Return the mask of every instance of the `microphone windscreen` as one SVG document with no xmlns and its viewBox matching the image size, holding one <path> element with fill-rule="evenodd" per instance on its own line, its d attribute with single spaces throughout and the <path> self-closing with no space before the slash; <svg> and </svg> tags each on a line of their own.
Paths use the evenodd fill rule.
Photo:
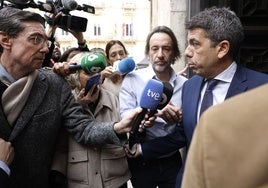
<svg viewBox="0 0 268 188">
<path fill-rule="evenodd" d="M 168 104 L 171 99 L 173 95 L 173 89 L 172 85 L 168 82 L 162 82 L 163 84 L 163 90 L 162 99 L 159 104 L 158 103 L 157 109 L 162 109 Z"/>
<path fill-rule="evenodd" d="M 144 108 L 152 110 L 155 110 L 157 107 L 162 98 L 163 90 L 163 86 L 162 82 L 159 81 L 154 79 L 150 79 L 147 83 L 144 89 L 143 90 L 141 97 L 140 104 L 141 107 Z"/>
<path fill-rule="evenodd" d="M 88 74 L 94 73 L 98 73 L 105 69 L 107 65 L 107 63 L 106 59 L 102 53 L 95 52 L 97 53 L 92 53 L 83 57 L 81 60 L 81 66 L 84 71 Z"/>
<path fill-rule="evenodd" d="M 158 109 L 160 110 L 164 108 L 169 102 L 171 99 L 173 95 L 173 89 L 172 85 L 168 82 L 162 82 L 163 86 L 163 91 L 161 100 L 158 105 L 156 109 L 149 111 L 151 112 L 147 115 L 150 117 L 151 117 L 156 113 Z"/>
<path fill-rule="evenodd" d="M 136 65 L 134 60 L 132 59 L 134 58 L 129 57 L 122 59 L 118 64 L 118 68 L 119 72 L 121 72 L 123 74 L 128 74 L 130 72 L 134 70 L 135 66 Z"/>
<path fill-rule="evenodd" d="M 67 10 L 71 11 L 76 9 L 78 5 L 78 3 L 74 0 L 61 0 L 63 6 L 65 10 Z"/>
</svg>

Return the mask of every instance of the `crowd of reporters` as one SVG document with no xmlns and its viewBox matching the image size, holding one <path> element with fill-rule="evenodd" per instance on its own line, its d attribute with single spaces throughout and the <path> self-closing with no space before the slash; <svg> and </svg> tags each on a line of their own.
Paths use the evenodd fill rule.
<svg viewBox="0 0 268 188">
<path fill-rule="evenodd" d="M 4 108 L 1 112 L 1 122 L 6 126 L 16 126 L 25 120 L 20 115 L 24 109 L 25 104 L 28 108 L 28 112 L 34 114 L 26 100 L 19 104 L 18 99 L 34 98 L 36 102 L 40 91 L 31 91 L 32 87 L 42 89 L 42 80 L 46 79 L 50 81 L 51 92 L 48 96 L 53 98 L 42 101 L 40 108 L 31 120 L 24 133 L 20 130 L 12 136 L 12 130 L 1 128 L 0 133 L 0 187 L 36 186 L 45 187 L 114 187 L 127 188 L 127 180 L 131 180 L 133 187 L 180 187 L 184 166 L 179 149 L 190 146 L 191 138 L 199 118 L 196 111 L 200 110 L 199 96 L 204 95 L 204 89 L 207 85 L 207 81 L 215 77 L 221 80 L 221 85 L 225 94 L 219 94 L 221 100 L 216 103 L 223 102 L 227 98 L 256 87 L 268 82 L 268 76 L 236 65 L 235 59 L 238 47 L 243 38 L 243 34 L 239 20 L 233 12 L 226 8 L 218 9 L 214 7 L 201 13 L 188 22 L 188 45 L 185 52 L 190 61 L 191 67 L 197 75 L 188 80 L 183 76 L 175 72 L 171 65 L 175 63 L 181 55 L 175 35 L 171 29 L 165 26 L 157 26 L 148 35 L 145 48 L 145 55 L 149 62 L 149 67 L 134 71 L 133 58 L 128 59 L 128 51 L 120 40 L 112 40 L 107 43 L 105 49 L 97 48 L 89 48 L 81 30 L 73 30 L 69 27 L 64 28 L 50 22 L 44 27 L 44 20 L 40 15 L 12 7 L 5 7 L 0 10 L 0 19 L 3 25 L 0 32 L 1 38 L 1 63 L 5 63 L 10 56 L 15 63 L 29 59 L 37 64 L 26 65 L 32 68 L 20 75 L 4 64 L 0 66 L 1 78 L 1 87 L 7 100 L 2 104 Z M 207 30 L 216 31 L 201 24 L 198 16 L 205 14 L 203 18 L 206 22 L 214 14 L 225 21 L 225 16 L 233 18 L 232 26 L 236 32 L 236 39 L 221 39 L 214 41 L 213 35 L 204 37 Z M 30 43 L 35 47 L 40 46 L 38 53 L 43 54 L 36 59 L 22 56 L 22 60 L 17 61 L 17 55 L 6 41 L 20 38 Z M 60 44 L 55 37 L 55 32 L 58 27 L 71 33 L 77 41 L 77 46 L 72 47 L 62 53 L 59 48 Z M 14 99 L 18 103 L 6 104 L 11 103 L 13 94 L 6 97 L 6 87 L 11 85 L 20 79 L 20 87 L 31 88 L 27 91 L 23 90 L 22 96 L 16 93 Z M 39 148 L 33 139 L 37 137 L 38 122 L 43 125 L 42 130 L 50 136 L 47 138 L 40 134 L 43 140 L 35 141 L 41 144 L 49 143 L 49 147 Z M 173 91 L 164 107 L 158 107 L 165 95 L 164 87 L 169 87 L 163 83 L 169 83 Z M 6 33 L 12 30 L 12 26 L 6 21 L 8 17 L 13 24 L 20 18 L 22 23 L 17 23 L 22 29 L 12 33 Z M 129 147 L 129 143 L 135 126 L 140 137 Z M 45 113 L 50 113 L 49 105 L 59 111 L 44 122 Z M 210 39 L 215 46 L 205 47 L 194 40 L 206 41 Z M 61 17 L 63 12 L 55 14 L 46 13 L 46 19 Z M 196 104 L 192 105 L 189 93 L 196 94 Z M 213 60 L 205 59 L 208 48 L 213 51 L 209 57 L 213 56 Z M 15 109 L 13 104 L 21 111 L 14 110 L 15 117 L 10 112 L 6 114 L 7 109 Z M 246 87 L 233 93 L 232 88 L 241 85 Z M 187 118 L 194 121 L 190 131 L 187 123 Z M 72 1 L 63 1 L 63 6 L 67 9 Z M 159 93 L 161 100 L 154 104 L 151 99 L 156 99 Z M 32 167 L 28 164 L 33 157 L 37 157 Z M 188 173 L 184 185 L 191 184 L 187 181 L 192 174 Z M 24 32 L 30 33 L 30 27 L 35 33 L 27 37 Z M 203 53 L 199 52 L 199 45 L 206 49 Z M 199 59 L 193 60 L 195 51 Z M 154 114 L 147 116 L 149 108 Z M 214 65 L 211 69 L 205 60 Z M 200 85 L 199 90 L 191 85 Z M 186 115 L 182 115 L 181 106 L 183 108 Z M 44 127 L 56 123 L 55 127 Z M 126 71 L 121 70 L 120 62 Z M 27 80 L 21 83 L 26 74 Z M 32 174 L 43 172 L 40 176 Z M 34 6 L 26 3 L 22 6 Z M 44 168 L 38 161 L 44 162 Z M 37 78 L 41 83 L 35 84 Z M 56 83 L 61 87 L 56 89 Z M 24 152 L 30 156 L 24 156 Z M 24 169 L 27 173 L 23 174 Z"/>
</svg>

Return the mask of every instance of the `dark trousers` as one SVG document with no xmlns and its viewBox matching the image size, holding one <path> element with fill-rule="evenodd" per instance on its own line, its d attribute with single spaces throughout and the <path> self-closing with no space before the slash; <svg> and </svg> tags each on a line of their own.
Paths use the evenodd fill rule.
<svg viewBox="0 0 268 188">
<path fill-rule="evenodd" d="M 159 159 L 150 161 L 144 161 L 142 158 L 128 159 L 129 163 L 129 167 L 132 174 L 131 181 L 133 187 L 136 188 L 156 188 L 157 186 L 160 188 L 174 188 L 176 183 L 176 177 L 182 164 L 182 160 L 179 152 L 178 152 L 173 155 L 169 157 Z"/>
</svg>

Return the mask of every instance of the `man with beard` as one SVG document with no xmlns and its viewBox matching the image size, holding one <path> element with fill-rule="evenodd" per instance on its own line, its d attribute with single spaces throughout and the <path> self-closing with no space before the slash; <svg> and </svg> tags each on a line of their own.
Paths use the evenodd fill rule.
<svg viewBox="0 0 268 188">
<path fill-rule="evenodd" d="M 171 66 L 180 56 L 177 40 L 171 29 L 165 26 L 158 26 L 148 35 L 145 48 L 145 53 L 151 65 L 147 68 L 135 71 L 125 76 L 119 95 L 120 105 L 120 113 L 123 118 L 130 110 L 139 107 L 143 89 L 148 81 L 153 78 L 162 82 L 169 82 L 173 88 L 173 94 L 170 103 L 158 113 L 158 117 L 155 121 L 154 125 L 146 128 L 146 135 L 143 142 L 145 143 L 150 140 L 170 134 L 176 130 L 179 126 L 181 115 L 180 106 L 181 108 L 181 92 L 183 83 L 188 79 L 176 73 Z M 154 160 L 149 160 L 145 161 L 142 157 L 135 158 L 127 151 L 129 157 L 129 167 L 132 174 L 131 180 L 133 187 L 141 188 L 166 187 L 175 188 L 176 176 L 182 163 L 180 154 L 177 149 L 172 151 L 159 156 Z M 136 145 L 132 147 L 136 149 Z"/>
</svg>

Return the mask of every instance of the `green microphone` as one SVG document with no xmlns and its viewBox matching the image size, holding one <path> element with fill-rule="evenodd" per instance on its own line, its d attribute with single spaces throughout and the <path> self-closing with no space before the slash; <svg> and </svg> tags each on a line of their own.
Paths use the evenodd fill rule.
<svg viewBox="0 0 268 188">
<path fill-rule="evenodd" d="M 73 71 L 81 70 L 81 69 L 87 74 L 98 73 L 105 69 L 107 65 L 107 63 L 106 59 L 102 53 L 94 52 L 95 53 L 91 53 L 83 57 L 82 57 L 81 61 L 79 65 L 71 65 L 69 68 L 70 72 L 75 72 Z"/>
</svg>

